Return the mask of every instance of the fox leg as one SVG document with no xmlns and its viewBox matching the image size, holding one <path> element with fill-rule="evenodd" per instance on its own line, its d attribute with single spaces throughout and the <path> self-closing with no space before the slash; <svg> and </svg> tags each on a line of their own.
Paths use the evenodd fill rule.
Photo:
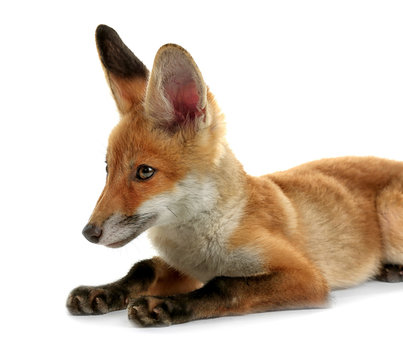
<svg viewBox="0 0 403 360">
<path fill-rule="evenodd" d="M 143 296 L 131 301 L 128 306 L 129 318 L 139 325 L 145 326 L 168 325 L 186 322 L 192 320 L 230 315 L 236 315 L 273 310 L 299 308 L 321 307 L 326 304 L 328 295 L 328 287 L 323 278 L 316 271 L 312 272 L 308 269 L 279 269 L 268 274 L 246 277 L 216 277 L 201 288 L 186 294 L 165 297 Z"/>
<path fill-rule="evenodd" d="M 198 281 L 182 274 L 167 265 L 161 258 L 157 257 L 139 262 L 134 265 L 126 276 L 115 282 L 100 286 L 80 286 L 71 291 L 68 297 L 66 305 L 70 313 L 76 315 L 104 314 L 113 311 L 125 309 L 130 299 L 142 295 L 169 295 L 182 293 L 191 291 L 200 287 L 202 284 Z"/>
</svg>

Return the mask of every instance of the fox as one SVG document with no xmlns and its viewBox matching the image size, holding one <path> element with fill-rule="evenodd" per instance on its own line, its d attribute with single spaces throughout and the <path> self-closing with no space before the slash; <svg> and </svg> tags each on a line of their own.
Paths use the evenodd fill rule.
<svg viewBox="0 0 403 360">
<path fill-rule="evenodd" d="M 146 231 L 159 256 L 137 262 L 124 277 L 114 282 L 99 286 L 80 286 L 71 291 L 67 300 L 67 308 L 72 315 L 94 315 L 127 309 L 129 319 L 139 326 L 166 326 L 195 320 L 287 309 L 323 308 L 328 306 L 331 291 L 354 286 L 370 280 L 403 282 L 403 162 L 373 157 L 343 157 L 313 161 L 288 170 L 256 177 L 248 175 L 229 147 L 225 135 L 226 123 L 224 116 L 191 55 L 179 45 L 165 44 L 156 53 L 151 73 L 123 42 L 115 30 L 105 25 L 98 25 L 95 36 L 98 53 L 106 79 L 117 107 L 120 119 L 110 135 L 106 154 L 107 172 L 106 184 L 82 233 L 89 242 L 113 248 L 122 247 Z"/>
</svg>

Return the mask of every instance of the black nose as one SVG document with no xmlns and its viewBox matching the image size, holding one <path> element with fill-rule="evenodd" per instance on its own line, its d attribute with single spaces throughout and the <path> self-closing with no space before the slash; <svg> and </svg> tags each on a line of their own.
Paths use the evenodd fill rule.
<svg viewBox="0 0 403 360">
<path fill-rule="evenodd" d="M 102 234 L 102 229 L 94 224 L 88 223 L 84 228 L 82 232 L 82 233 L 87 240 L 93 243 L 98 243 L 100 238 Z"/>
</svg>

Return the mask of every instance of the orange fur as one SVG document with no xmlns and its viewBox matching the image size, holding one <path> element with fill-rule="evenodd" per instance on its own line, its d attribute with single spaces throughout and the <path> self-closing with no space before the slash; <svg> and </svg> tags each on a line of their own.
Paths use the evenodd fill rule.
<svg viewBox="0 0 403 360">
<path fill-rule="evenodd" d="M 109 172 L 105 188 L 95 208 L 88 228 L 100 238 L 103 225 L 117 230 L 116 240 L 110 230 L 107 245 L 128 243 L 123 224 L 129 219 L 132 226 L 143 216 L 154 221 L 152 233 L 152 240 L 163 258 L 147 262 L 149 269 L 143 282 L 138 278 L 141 267 L 135 267 L 125 278 L 107 287 L 126 297 L 129 292 L 129 317 L 143 325 L 170 324 L 201 318 L 286 308 L 317 306 L 325 305 L 330 289 L 355 285 L 381 274 L 384 265 L 395 264 L 398 278 L 402 279 L 403 251 L 403 162 L 367 157 L 351 157 L 319 160 L 285 171 L 259 177 L 248 176 L 225 142 L 225 126 L 222 114 L 207 87 L 196 64 L 188 53 L 177 45 L 166 45 L 158 51 L 150 77 L 142 63 L 126 48 L 112 29 L 101 26 L 98 45 L 105 72 L 122 118 L 110 135 L 107 156 Z M 69 297 L 68 305 L 73 313 L 87 313 L 89 297 L 93 301 L 93 290 L 80 288 Z M 141 163 L 156 169 L 155 175 L 147 181 L 136 180 L 134 174 Z M 98 310 L 122 308 L 122 302 L 116 304 L 103 304 Z M 151 295 L 183 294 L 164 298 Z M 131 75 L 122 78 L 115 73 Z"/>
<path fill-rule="evenodd" d="M 401 184 L 403 183 L 403 163 L 375 158 L 345 158 L 320 160 L 287 171 L 264 176 L 259 178 L 249 178 L 249 196 L 248 209 L 243 220 L 244 226 L 239 229 L 232 239 L 233 246 L 242 246 L 243 242 L 251 242 L 251 237 L 243 235 L 250 232 L 250 228 L 263 228 L 267 236 L 256 236 L 256 243 L 268 257 L 267 263 L 270 268 L 273 257 L 277 263 L 283 257 L 285 263 L 289 262 L 284 250 L 273 256 L 273 247 L 285 246 L 299 253 L 321 270 L 331 287 L 343 287 L 353 285 L 373 277 L 378 271 L 383 261 L 387 262 L 382 250 L 390 246 L 401 255 L 401 236 L 400 223 L 403 213 Z M 386 223 L 386 219 L 393 222 L 393 228 L 379 227 L 378 216 L 382 216 L 381 225 Z M 381 192 L 381 207 L 382 214 L 378 214 L 377 199 Z M 396 178 L 399 186 L 387 187 Z M 387 232 L 391 237 L 381 235 L 381 231 Z M 385 203 L 386 197 L 394 200 Z"/>
</svg>

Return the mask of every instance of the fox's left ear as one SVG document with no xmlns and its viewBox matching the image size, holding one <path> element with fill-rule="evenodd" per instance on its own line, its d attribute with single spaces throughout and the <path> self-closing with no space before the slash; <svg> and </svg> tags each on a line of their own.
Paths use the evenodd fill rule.
<svg viewBox="0 0 403 360">
<path fill-rule="evenodd" d="M 96 42 L 99 55 L 105 74 L 118 108 L 120 112 L 124 114 L 128 111 L 135 105 L 143 100 L 148 76 L 148 71 L 144 64 L 139 60 L 123 42 L 115 30 L 105 25 L 99 25 L 96 30 Z"/>
<path fill-rule="evenodd" d="M 155 58 L 153 67 L 146 92 L 145 109 L 148 116 L 160 126 L 170 131 L 175 132 L 180 129 L 186 129 L 197 130 L 206 125 L 207 88 L 200 72 L 196 64 L 189 53 L 180 46 L 172 44 L 168 44 L 160 48 Z"/>
</svg>

